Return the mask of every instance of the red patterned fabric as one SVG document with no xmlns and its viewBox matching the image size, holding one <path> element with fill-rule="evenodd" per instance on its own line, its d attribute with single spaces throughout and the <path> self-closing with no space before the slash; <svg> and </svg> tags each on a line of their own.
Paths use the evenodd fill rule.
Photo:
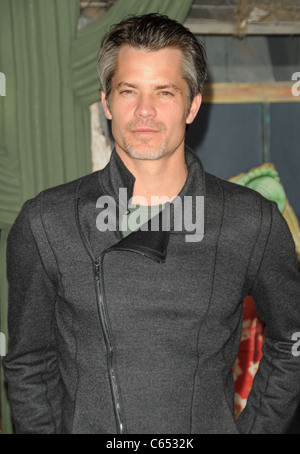
<svg viewBox="0 0 300 454">
<path fill-rule="evenodd" d="M 233 375 L 235 387 L 235 417 L 237 418 L 241 411 L 245 407 L 250 390 L 252 386 L 253 379 L 258 367 L 262 354 L 262 348 L 264 341 L 264 337 L 263 330 L 264 326 L 262 321 L 258 317 L 255 308 L 254 302 L 251 297 L 247 297 L 244 301 L 244 305 L 243 320 L 241 342 L 238 355 L 235 363 L 233 367 Z"/>
</svg>

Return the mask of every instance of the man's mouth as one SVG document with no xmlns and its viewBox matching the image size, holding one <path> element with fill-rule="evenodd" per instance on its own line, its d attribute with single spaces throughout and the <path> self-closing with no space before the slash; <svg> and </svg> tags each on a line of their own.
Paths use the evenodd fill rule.
<svg viewBox="0 0 300 454">
<path fill-rule="evenodd" d="M 159 132 L 159 130 L 154 129 L 150 128 L 143 127 L 139 128 L 136 128 L 131 130 L 132 133 L 137 134 L 144 135 L 148 135 L 155 134 Z"/>
</svg>

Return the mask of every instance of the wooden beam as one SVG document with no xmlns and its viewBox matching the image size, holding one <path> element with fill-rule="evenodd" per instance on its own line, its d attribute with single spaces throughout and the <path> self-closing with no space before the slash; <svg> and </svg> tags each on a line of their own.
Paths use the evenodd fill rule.
<svg viewBox="0 0 300 454">
<path fill-rule="evenodd" d="M 292 87 L 297 83 L 299 86 L 299 82 L 292 81 L 279 82 L 244 83 L 220 83 L 206 84 L 204 90 L 203 103 L 233 103 L 257 103 L 266 102 L 270 103 L 283 102 L 300 102 L 300 87 L 298 87 L 298 92 L 294 87 L 294 92 L 298 93 L 298 96 L 294 96 L 292 92 Z"/>
<path fill-rule="evenodd" d="M 232 35 L 237 36 L 237 32 L 236 23 L 224 20 L 220 20 L 188 18 L 183 25 L 190 29 L 190 31 L 196 35 Z M 248 23 L 245 27 L 244 34 L 248 36 L 251 35 L 300 35 L 300 21 L 283 21 L 275 23 L 273 21 L 267 22 Z"/>
</svg>

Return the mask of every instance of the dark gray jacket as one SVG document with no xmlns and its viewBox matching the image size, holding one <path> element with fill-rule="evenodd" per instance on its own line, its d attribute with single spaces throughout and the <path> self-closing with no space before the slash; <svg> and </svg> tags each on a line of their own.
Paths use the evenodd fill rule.
<svg viewBox="0 0 300 454">
<path fill-rule="evenodd" d="M 285 431 L 295 411 L 299 399 L 300 377 L 300 357 L 296 354 L 294 333 L 300 332 L 300 283 L 293 240 L 276 204 L 265 199 L 256 192 L 205 173 L 197 156 L 187 150 L 188 179 L 179 196 L 202 195 L 205 199 L 205 232 L 202 241 L 186 242 L 187 231 L 176 231 L 171 221 L 170 231 L 137 231 L 123 239 L 119 231 L 99 232 L 95 222 L 100 210 L 95 204 L 100 196 L 111 195 L 117 200 L 119 188 L 128 188 L 128 198 L 132 194 L 134 179 L 115 152 L 106 168 L 76 181 L 47 190 L 25 204 L 11 230 L 8 241 L 9 319 L 9 346 L 4 366 L 13 417 L 17 433 L 115 433 L 176 434 L 219 433 L 280 433 Z M 234 388 L 232 368 L 238 351 L 241 333 L 243 298 L 250 294 L 254 297 L 258 314 L 266 324 L 264 352 L 246 408 L 235 422 L 234 417 Z"/>
</svg>

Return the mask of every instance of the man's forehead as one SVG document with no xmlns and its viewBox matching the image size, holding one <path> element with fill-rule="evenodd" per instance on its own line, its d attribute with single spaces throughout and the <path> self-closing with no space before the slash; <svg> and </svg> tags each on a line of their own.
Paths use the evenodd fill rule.
<svg viewBox="0 0 300 454">
<path fill-rule="evenodd" d="M 150 78 L 160 80 L 161 85 L 172 85 L 176 86 L 176 82 L 171 79 L 182 79 L 182 54 L 179 49 L 171 46 L 156 50 L 152 50 L 141 48 L 137 48 L 129 45 L 125 45 L 120 48 L 115 62 L 114 81 L 117 85 L 124 82 L 130 82 L 124 79 L 125 74 L 129 76 L 132 84 L 135 84 L 134 80 L 138 81 L 141 76 Z"/>
</svg>

